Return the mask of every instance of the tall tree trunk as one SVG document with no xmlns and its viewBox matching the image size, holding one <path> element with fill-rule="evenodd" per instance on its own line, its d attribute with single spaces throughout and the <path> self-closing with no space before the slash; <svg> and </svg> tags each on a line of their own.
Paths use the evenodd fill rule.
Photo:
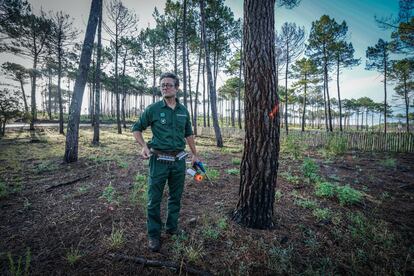
<svg viewBox="0 0 414 276">
<path fill-rule="evenodd" d="M 126 96 L 125 83 L 124 85 L 126 66 L 127 52 L 128 52 L 126 48 L 125 51 L 123 58 L 123 65 L 122 76 L 123 80 L 122 85 L 122 99 L 121 106 L 122 124 L 124 128 L 125 129 L 126 129 L 125 108 Z"/>
<path fill-rule="evenodd" d="M 194 109 L 193 126 L 194 130 L 194 134 L 196 137 L 198 133 L 197 130 L 197 126 L 198 108 L 198 96 L 200 77 L 201 62 L 202 52 L 202 41 L 200 40 L 199 58 L 198 60 L 197 79 L 195 97 Z"/>
<path fill-rule="evenodd" d="M 102 0 L 100 0 L 99 7 L 99 22 L 98 26 L 97 47 L 96 69 L 95 80 L 95 90 L 96 88 L 95 95 L 95 113 L 93 117 L 94 123 L 93 122 L 94 132 L 93 137 L 92 144 L 97 145 L 99 144 L 100 136 L 100 105 L 101 99 L 100 101 L 101 91 L 101 65 L 102 45 L 101 41 L 102 25 Z"/>
<path fill-rule="evenodd" d="M 205 76 L 205 58 L 203 61 L 202 78 L 203 76 L 203 127 L 205 128 L 207 126 L 206 123 L 206 105 L 205 107 L 206 101 L 206 95 Z"/>
<path fill-rule="evenodd" d="M 329 86 L 328 71 L 327 64 L 326 62 L 324 70 L 326 83 L 326 95 L 328 107 L 328 113 L 329 127 L 329 131 L 331 132 L 333 131 L 332 124 L 331 106 L 330 101 L 329 90 Z"/>
<path fill-rule="evenodd" d="M 240 55 L 239 74 L 239 78 L 237 95 L 238 101 L 238 123 L 239 129 L 242 129 L 241 114 L 241 82 L 243 63 L 243 38 L 242 36 L 241 43 Z"/>
<path fill-rule="evenodd" d="M 89 18 L 81 54 L 78 72 L 75 83 L 74 92 L 69 112 L 69 116 L 66 139 L 66 145 L 64 159 L 66 163 L 78 161 L 78 144 L 79 128 L 80 116 L 82 101 L 85 85 L 87 80 L 87 76 L 90 65 L 94 39 L 99 17 L 99 6 L 102 5 L 102 0 L 92 0 Z"/>
<path fill-rule="evenodd" d="M 305 73 L 305 77 L 304 94 L 303 103 L 302 120 L 302 129 L 301 127 L 302 132 L 304 131 L 305 127 L 305 122 L 306 106 L 307 89 L 307 76 Z"/>
<path fill-rule="evenodd" d="M 288 133 L 288 83 L 287 85 L 288 78 L 288 74 L 289 56 L 289 45 L 288 43 L 289 39 L 286 39 L 286 59 L 285 78 L 285 115 L 284 113 L 285 119 L 285 129 L 287 135 Z"/>
<path fill-rule="evenodd" d="M 52 77 L 51 68 L 48 68 L 48 112 L 49 120 L 52 120 Z"/>
<path fill-rule="evenodd" d="M 36 89 L 37 69 L 38 55 L 34 55 L 33 68 L 32 78 L 31 97 L 31 112 L 30 129 L 31 131 L 35 129 L 34 126 L 34 121 L 37 120 L 37 116 L 36 97 Z"/>
<path fill-rule="evenodd" d="M 341 133 L 343 131 L 342 120 L 342 109 L 340 93 L 339 77 L 340 73 L 339 59 L 338 57 L 337 64 L 337 86 L 338 96 L 339 114 L 339 121 L 340 129 Z"/>
<path fill-rule="evenodd" d="M 245 53 L 244 57 L 245 73 L 245 135 L 243 157 L 240 170 L 241 174 L 238 203 L 233 215 L 234 220 L 244 226 L 253 228 L 266 229 L 273 227 L 273 210 L 277 180 L 279 149 L 279 124 L 278 99 L 275 90 L 276 78 L 274 38 L 275 34 L 274 27 L 274 0 L 244 0 L 244 43 Z"/>
<path fill-rule="evenodd" d="M 22 91 L 22 95 L 24 103 L 25 112 L 27 113 L 29 112 L 28 103 L 27 105 L 27 100 L 25 92 L 23 80 L 21 78 L 20 80 L 20 86 Z"/>
<path fill-rule="evenodd" d="M 58 75 L 57 90 L 59 105 L 59 134 L 64 134 L 63 117 L 63 109 L 62 98 L 61 87 L 62 67 L 62 55 L 63 55 L 62 51 L 62 47 L 60 46 L 61 42 L 59 40 L 58 45 L 59 43 L 58 54 Z"/>
<path fill-rule="evenodd" d="M 152 103 L 155 103 L 156 91 L 156 61 L 155 63 L 156 56 L 155 45 L 152 50 L 153 57 L 152 62 L 153 60 L 153 85 L 152 89 L 153 99 Z"/>
<path fill-rule="evenodd" d="M 404 94 L 406 117 L 406 128 L 407 134 L 410 130 L 409 129 L 409 103 L 408 92 L 407 83 L 407 79 L 404 75 Z"/>
<path fill-rule="evenodd" d="M 387 79 L 387 58 L 384 58 L 384 134 L 388 133 L 387 132 L 387 89 L 386 85 Z M 386 56 L 385 53 L 384 56 Z"/>
<path fill-rule="evenodd" d="M 217 147 L 223 147 L 223 142 L 219 125 L 217 114 L 216 96 L 216 92 L 214 88 L 211 69 L 210 64 L 210 59 L 209 55 L 208 42 L 206 38 L 206 33 L 204 7 L 204 0 L 201 0 L 200 3 L 201 18 L 202 24 L 202 32 L 205 54 L 207 74 L 207 78 L 209 86 L 209 90 L 211 106 L 213 121 L 213 125 L 215 133 Z"/>
<path fill-rule="evenodd" d="M 186 73 L 187 75 L 186 64 L 187 64 L 186 59 L 187 55 L 186 54 L 186 22 L 187 4 L 187 0 L 183 0 L 183 14 L 182 31 L 183 35 L 182 42 L 182 55 L 183 75 L 183 84 L 184 104 L 186 108 L 187 106 L 187 78 Z"/>
<path fill-rule="evenodd" d="M 190 100 L 190 113 L 192 120 L 194 117 L 193 102 L 192 98 L 191 85 L 191 70 L 189 58 L 189 51 L 188 46 L 186 50 L 187 57 L 186 57 L 188 72 L 188 92 Z"/>
</svg>

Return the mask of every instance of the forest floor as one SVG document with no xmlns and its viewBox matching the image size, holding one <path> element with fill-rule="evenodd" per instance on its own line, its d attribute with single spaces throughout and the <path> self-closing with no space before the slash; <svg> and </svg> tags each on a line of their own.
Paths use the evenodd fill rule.
<svg viewBox="0 0 414 276">
<path fill-rule="evenodd" d="M 91 146 L 93 131 L 81 129 L 78 162 L 68 164 L 62 163 L 65 141 L 65 137 L 50 129 L 39 129 L 35 136 L 39 141 L 35 143 L 29 132 L 19 131 L 7 133 L 0 143 L 0 275 L 7 275 L 26 270 L 33 275 L 165 275 L 186 274 L 185 268 L 189 267 L 217 275 L 258 275 L 281 274 L 322 275 L 345 274 L 376 275 L 414 275 L 414 154 L 368 153 L 351 151 L 343 152 L 330 148 L 308 148 L 302 143 L 286 140 L 281 144 L 280 163 L 274 209 L 274 230 L 257 230 L 244 228 L 231 220 L 231 214 L 237 204 L 240 175 L 239 166 L 242 157 L 243 141 L 239 139 L 224 139 L 225 148 L 216 148 L 213 138 L 197 137 L 198 150 L 213 182 L 197 183 L 187 176 L 182 202 L 180 219 L 181 235 L 172 236 L 162 235 L 162 247 L 160 253 L 152 253 L 147 248 L 146 225 L 146 179 L 148 163 L 139 157 L 140 150 L 129 131 L 119 136 L 111 129 L 101 130 L 101 146 Z M 154 261 L 171 262 L 178 265 L 178 270 L 146 266 L 120 257 L 125 255 Z M 166 188 L 162 213 L 165 214 L 167 192 Z"/>
</svg>

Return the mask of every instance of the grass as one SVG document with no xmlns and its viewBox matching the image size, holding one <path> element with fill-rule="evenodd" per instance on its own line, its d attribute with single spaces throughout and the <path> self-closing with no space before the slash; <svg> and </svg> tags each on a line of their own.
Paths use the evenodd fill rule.
<svg viewBox="0 0 414 276">
<path fill-rule="evenodd" d="M 294 202 L 294 204 L 306 209 L 310 209 L 312 210 L 316 208 L 317 208 L 318 205 L 316 201 L 309 199 L 296 199 Z"/>
<path fill-rule="evenodd" d="M 281 141 L 280 150 L 282 154 L 286 154 L 288 155 L 295 160 L 297 160 L 301 158 L 308 147 L 307 147 L 306 143 L 303 143 L 300 137 L 293 135 L 288 135 L 281 139 Z"/>
<path fill-rule="evenodd" d="M 325 221 L 330 220 L 332 215 L 330 209 L 326 208 L 317 208 L 315 209 L 314 209 L 313 213 L 312 213 L 319 222 L 321 221 Z"/>
<path fill-rule="evenodd" d="M 326 197 L 331 198 L 335 196 L 336 185 L 329 182 L 322 182 L 315 185 L 315 195 L 319 197 Z"/>
<path fill-rule="evenodd" d="M 397 165 L 397 160 L 394 158 L 388 158 L 383 160 L 379 163 L 384 167 L 390 169 L 395 169 Z"/>
<path fill-rule="evenodd" d="M 305 178 L 306 178 L 312 183 L 318 182 L 320 180 L 319 171 L 319 167 L 315 161 L 307 157 L 306 157 L 303 162 L 302 167 L 303 174 Z"/>
<path fill-rule="evenodd" d="M 113 225 L 111 234 L 108 239 L 108 240 L 110 248 L 115 249 L 119 249 L 124 243 L 125 242 L 124 237 L 124 230 L 122 229 L 116 229 Z"/>
<path fill-rule="evenodd" d="M 107 203 L 112 204 L 118 204 L 118 201 L 116 200 L 117 196 L 115 188 L 113 187 L 111 183 L 109 183 L 109 185 L 105 187 L 103 191 L 101 196 L 99 197 L 107 201 Z"/>
<path fill-rule="evenodd" d="M 280 176 L 284 178 L 287 182 L 291 183 L 296 186 L 297 184 L 298 186 L 301 182 L 301 178 L 299 176 L 293 175 L 289 172 L 284 172 L 280 173 Z"/>
<path fill-rule="evenodd" d="M 66 259 L 71 266 L 72 266 L 83 256 L 80 253 L 79 249 L 71 247 L 69 251 L 66 254 Z"/>
<path fill-rule="evenodd" d="M 338 186 L 336 189 L 336 196 L 338 199 L 341 205 L 350 205 L 360 203 L 362 200 L 362 193 L 357 190 L 352 188 L 348 185 L 344 185 L 346 186 Z"/>
<path fill-rule="evenodd" d="M 361 192 L 353 188 L 348 185 L 342 186 L 328 182 L 321 182 L 316 184 L 315 189 L 315 195 L 319 197 L 337 198 L 340 204 L 344 206 L 345 205 L 351 205 L 359 203 L 362 201 L 363 195 Z"/>
<path fill-rule="evenodd" d="M 9 188 L 7 184 L 6 186 L 6 183 L 2 181 L 0 181 L 0 199 L 5 198 L 9 195 Z"/>
<path fill-rule="evenodd" d="M 30 248 L 27 248 L 25 256 L 24 270 L 23 271 L 22 256 L 19 256 L 19 257 L 16 264 L 10 252 L 7 253 L 9 273 L 13 276 L 29 275 L 30 264 L 31 260 L 31 253 Z"/>
<path fill-rule="evenodd" d="M 232 169 L 228 169 L 226 170 L 227 174 L 232 175 L 239 175 L 240 171 L 239 169 L 233 168 Z"/>
<path fill-rule="evenodd" d="M 275 202 L 279 202 L 281 200 L 282 196 L 283 196 L 281 191 L 279 190 L 278 189 L 275 193 Z"/>
<path fill-rule="evenodd" d="M 214 169 L 206 169 L 206 172 L 209 177 L 212 181 L 217 180 L 218 180 L 220 176 L 220 172 L 218 170 Z"/>
<path fill-rule="evenodd" d="M 134 182 L 130 196 L 130 200 L 133 205 L 140 204 L 144 209 L 147 207 L 148 197 L 148 191 L 147 178 L 146 176 L 139 173 L 137 173 L 135 177 L 135 182 Z"/>
<path fill-rule="evenodd" d="M 241 163 L 241 159 L 239 158 L 232 158 L 231 160 L 231 164 L 234 165 L 240 165 Z"/>
</svg>

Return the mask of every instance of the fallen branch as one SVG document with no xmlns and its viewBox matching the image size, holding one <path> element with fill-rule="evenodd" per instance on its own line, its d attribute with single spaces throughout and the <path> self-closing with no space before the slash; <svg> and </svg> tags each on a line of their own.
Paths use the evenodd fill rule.
<svg viewBox="0 0 414 276">
<path fill-rule="evenodd" d="M 85 175 L 87 176 L 83 176 L 73 180 L 67 182 L 56 184 L 58 185 L 51 186 L 45 189 L 46 192 L 48 192 L 56 188 L 68 185 L 73 184 L 79 181 L 90 177 L 90 175 Z"/>
<path fill-rule="evenodd" d="M 190 273 L 198 275 L 212 275 L 210 272 L 206 271 L 199 270 L 195 268 L 190 267 L 187 265 L 183 263 L 184 264 L 178 264 L 174 262 L 170 261 L 152 260 L 150 260 L 140 256 L 131 256 L 120 254 L 109 254 L 109 256 L 117 260 L 122 260 L 133 261 L 133 262 L 141 264 L 145 266 L 156 267 L 162 267 L 170 269 L 177 271 L 181 270 Z"/>
</svg>

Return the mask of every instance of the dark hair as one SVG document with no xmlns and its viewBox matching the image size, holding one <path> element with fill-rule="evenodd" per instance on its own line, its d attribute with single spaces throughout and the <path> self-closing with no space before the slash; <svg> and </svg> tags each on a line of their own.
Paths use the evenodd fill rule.
<svg viewBox="0 0 414 276">
<path fill-rule="evenodd" d="M 160 79 L 160 83 L 162 79 L 166 78 L 170 78 L 174 79 L 175 83 L 175 87 L 178 87 L 179 85 L 179 79 L 175 74 L 170 72 L 166 72 L 166 73 L 161 74 Z"/>
</svg>

